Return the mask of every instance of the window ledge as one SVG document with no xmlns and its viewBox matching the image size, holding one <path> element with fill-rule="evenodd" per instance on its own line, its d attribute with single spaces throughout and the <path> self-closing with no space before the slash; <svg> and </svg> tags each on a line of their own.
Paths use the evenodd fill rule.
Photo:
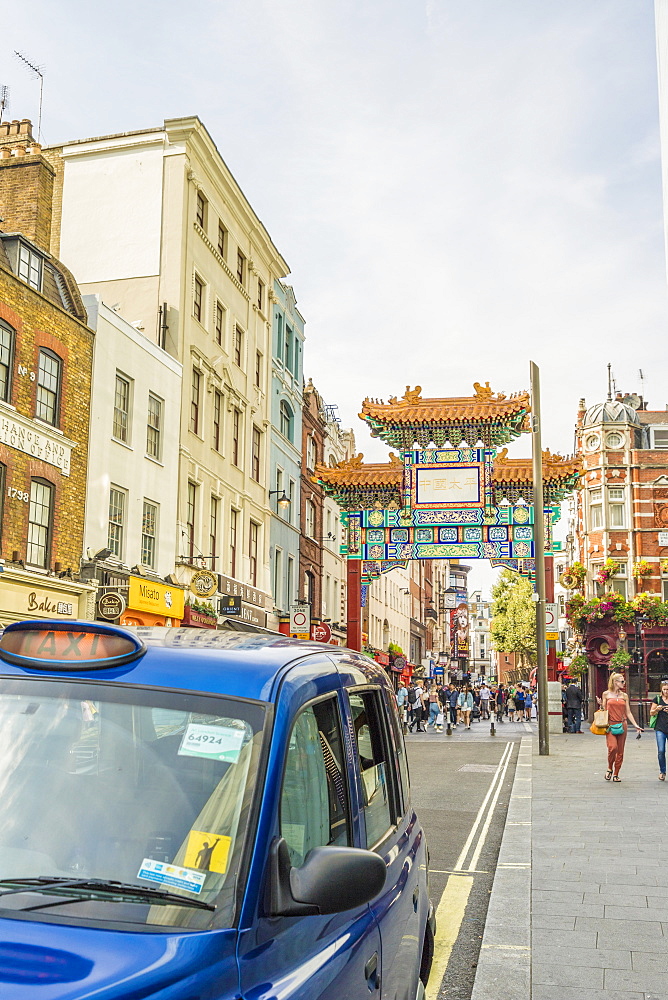
<svg viewBox="0 0 668 1000">
<path fill-rule="evenodd" d="M 63 431 L 58 427 L 42 419 L 35 415 L 33 419 L 38 423 L 47 428 L 54 433 L 65 436 Z"/>
<path fill-rule="evenodd" d="M 163 462 L 159 459 L 146 453 L 144 456 L 147 460 L 160 467 L 163 468 L 165 467 Z"/>
<path fill-rule="evenodd" d="M 134 448 L 129 444 L 117 438 L 112 435 L 111 441 L 130 451 L 134 451 Z"/>
</svg>

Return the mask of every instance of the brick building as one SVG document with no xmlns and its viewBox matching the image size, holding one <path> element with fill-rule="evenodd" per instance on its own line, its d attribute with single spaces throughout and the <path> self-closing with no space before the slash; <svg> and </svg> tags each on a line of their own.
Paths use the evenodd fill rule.
<svg viewBox="0 0 668 1000">
<path fill-rule="evenodd" d="M 33 140 L 29 121 L 0 124 L 0 319 L 0 548 L 4 564 L 0 585 L 0 619 L 2 623 L 27 617 L 94 618 L 94 588 L 78 580 L 83 544 L 92 363 L 94 340 L 76 282 L 66 267 L 49 253 L 54 172 Z"/>
<path fill-rule="evenodd" d="M 300 507 L 300 522 L 301 528 L 299 558 L 299 580 L 298 597 L 310 603 L 312 619 L 320 620 L 322 613 L 323 537 L 324 494 L 321 486 L 312 479 L 317 464 L 323 461 L 326 420 L 324 405 L 321 397 L 310 379 L 304 390 L 302 413 L 302 465 Z"/>
</svg>

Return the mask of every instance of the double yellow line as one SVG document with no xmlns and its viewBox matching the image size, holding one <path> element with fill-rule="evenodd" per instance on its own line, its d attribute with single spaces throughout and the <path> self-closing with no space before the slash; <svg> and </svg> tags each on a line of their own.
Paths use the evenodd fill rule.
<svg viewBox="0 0 668 1000">
<path fill-rule="evenodd" d="M 509 741 L 506 745 L 487 792 L 461 852 L 449 877 L 436 911 L 436 934 L 433 959 L 429 982 L 426 992 L 426 1000 L 436 1000 L 462 923 L 480 856 L 486 840 L 511 757 L 513 744 Z M 473 846 L 473 852 L 466 867 L 466 861 Z"/>
</svg>

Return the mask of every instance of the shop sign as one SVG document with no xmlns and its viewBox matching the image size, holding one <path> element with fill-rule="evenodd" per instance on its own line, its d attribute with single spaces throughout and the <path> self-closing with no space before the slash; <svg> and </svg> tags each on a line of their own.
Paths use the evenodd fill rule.
<svg viewBox="0 0 668 1000">
<path fill-rule="evenodd" d="M 65 438 L 50 431 L 42 424 L 17 414 L 10 416 L 0 416 L 0 443 L 20 451 L 57 468 L 66 476 L 70 476 L 70 460 L 74 443 Z"/>
<path fill-rule="evenodd" d="M 321 623 L 312 626 L 311 633 L 311 638 L 315 641 L 322 643 L 329 643 L 332 634 L 330 626 L 326 623 Z"/>
<path fill-rule="evenodd" d="M 379 663 L 384 666 L 389 666 L 390 662 L 390 658 L 388 653 L 381 651 L 377 651 L 374 656 L 375 661 Z"/>
<path fill-rule="evenodd" d="M 242 602 L 241 611 L 240 615 L 238 616 L 241 620 L 260 627 L 266 627 L 267 617 L 267 613 L 252 605 Z"/>
<path fill-rule="evenodd" d="M 661 547 L 668 547 L 668 531 L 659 531 L 658 534 L 658 545 Z"/>
<path fill-rule="evenodd" d="M 126 609 L 126 603 L 125 599 L 120 593 L 111 591 L 101 595 L 98 601 L 98 616 L 106 620 L 114 620 L 120 617 Z"/>
<path fill-rule="evenodd" d="M 190 582 L 190 591 L 198 597 L 204 598 L 212 596 L 218 590 L 218 575 L 208 570 L 200 570 L 194 574 Z"/>
<path fill-rule="evenodd" d="M 200 612 L 189 605 L 185 605 L 184 610 L 182 623 L 186 626 L 208 628 L 217 628 L 217 616 Z"/>
<path fill-rule="evenodd" d="M 164 584 L 144 578 L 130 575 L 129 580 L 128 608 L 139 611 L 147 611 L 155 614 L 178 619 L 183 619 L 184 609 L 184 592 L 181 588 Z"/>
<path fill-rule="evenodd" d="M 241 614 L 242 602 L 240 597 L 221 597 L 218 603 L 219 614 L 225 616 L 240 616 Z"/>
<path fill-rule="evenodd" d="M 226 596 L 241 597 L 242 600 L 247 603 L 263 609 L 266 608 L 266 595 L 258 589 L 231 578 L 218 574 L 218 589 L 220 593 Z"/>
<path fill-rule="evenodd" d="M 70 591 L 62 591 L 35 586 L 33 582 L 26 583 L 3 580 L 0 590 L 0 612 L 23 618 L 44 618 L 75 619 L 79 617 L 79 594 L 74 594 Z"/>
<path fill-rule="evenodd" d="M 407 665 L 407 662 L 405 658 L 401 656 L 394 656 L 393 661 L 393 668 L 398 671 L 404 671 Z"/>
</svg>

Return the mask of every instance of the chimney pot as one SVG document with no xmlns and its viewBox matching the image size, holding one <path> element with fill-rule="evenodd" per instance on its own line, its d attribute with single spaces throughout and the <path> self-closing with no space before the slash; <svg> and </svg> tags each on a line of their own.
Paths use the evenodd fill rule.
<svg viewBox="0 0 668 1000">
<path fill-rule="evenodd" d="M 12 149 L 12 156 L 19 157 L 24 156 L 26 152 L 26 147 L 23 145 L 18 145 Z"/>
<path fill-rule="evenodd" d="M 41 144 L 33 142 L 28 149 L 28 153 L 32 155 L 37 155 L 41 153 L 42 148 Z"/>
<path fill-rule="evenodd" d="M 5 147 L 1 149 L 0 150 L 0 158 L 4 159 L 7 158 L 11 158 L 12 153 L 10 148 L 9 147 Z"/>
</svg>

